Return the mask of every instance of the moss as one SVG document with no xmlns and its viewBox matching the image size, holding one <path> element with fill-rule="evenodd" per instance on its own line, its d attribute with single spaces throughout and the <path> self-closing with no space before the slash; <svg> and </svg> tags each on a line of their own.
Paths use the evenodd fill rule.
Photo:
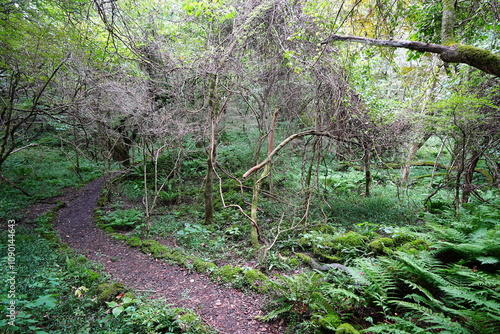
<svg viewBox="0 0 500 334">
<path fill-rule="evenodd" d="M 210 262 L 207 262 L 200 259 L 194 259 L 193 262 L 193 268 L 199 273 L 205 273 L 214 271 L 217 267 L 214 263 Z"/>
<path fill-rule="evenodd" d="M 334 255 L 338 252 L 334 249 L 326 249 L 315 247 L 313 247 L 313 252 L 320 260 L 324 261 L 333 262 L 337 262 L 342 260 L 339 256 Z"/>
<path fill-rule="evenodd" d="M 401 233 L 394 236 L 393 237 L 394 242 L 396 246 L 402 245 L 406 243 L 414 241 L 416 239 L 414 235 L 403 233 Z"/>
<path fill-rule="evenodd" d="M 289 259 L 289 265 L 294 268 L 298 268 L 300 264 L 300 262 L 298 258 L 294 257 L 293 257 Z"/>
<path fill-rule="evenodd" d="M 143 241 L 140 247 L 142 252 L 150 254 L 151 253 L 151 247 L 154 247 L 154 245 L 159 245 L 159 244 L 156 240 L 148 239 Z"/>
<path fill-rule="evenodd" d="M 151 254 L 156 258 L 163 258 L 168 257 L 171 255 L 171 251 L 165 246 L 159 243 L 158 241 L 154 240 L 144 240 L 141 244 L 141 249 L 144 253 Z"/>
<path fill-rule="evenodd" d="M 399 250 L 410 253 L 416 253 L 421 251 L 428 250 L 429 246 L 425 240 L 421 239 L 416 239 L 412 241 L 404 244 L 397 248 Z"/>
<path fill-rule="evenodd" d="M 304 264 L 309 265 L 311 265 L 312 258 L 309 256 L 305 254 L 301 253 L 296 253 L 297 258 L 301 260 Z"/>
<path fill-rule="evenodd" d="M 111 236 L 113 239 L 118 240 L 128 240 L 129 238 L 128 236 L 120 233 L 112 233 Z"/>
<path fill-rule="evenodd" d="M 103 277 L 102 275 L 94 271 L 89 269 L 86 269 L 84 270 L 86 278 L 85 276 L 85 278 L 87 282 L 91 284 L 94 283 L 99 280 Z"/>
<path fill-rule="evenodd" d="M 111 283 L 102 283 L 98 285 L 97 290 L 98 295 L 97 296 L 97 300 L 102 303 L 107 301 L 111 301 L 115 299 L 117 295 L 118 295 L 125 292 L 126 290 L 123 284 L 115 282 Z"/>
<path fill-rule="evenodd" d="M 80 256 L 76 257 L 75 262 L 81 265 L 86 264 L 88 263 L 88 259 L 84 256 L 82 255 L 78 255 Z"/>
<path fill-rule="evenodd" d="M 138 237 L 132 237 L 127 240 L 127 245 L 133 247 L 140 247 L 142 244 L 142 240 Z"/>
<path fill-rule="evenodd" d="M 370 250 L 378 254 L 387 254 L 387 249 L 391 249 L 391 247 L 394 247 L 395 243 L 393 239 L 389 238 L 379 238 L 369 243 L 369 246 Z"/>
<path fill-rule="evenodd" d="M 171 251 L 165 257 L 169 260 L 181 266 L 186 266 L 188 262 L 188 257 L 180 252 L 175 250 Z"/>
<path fill-rule="evenodd" d="M 179 314 L 179 321 L 185 323 L 190 323 L 198 321 L 198 317 L 194 312 L 184 311 L 183 313 Z"/>
<path fill-rule="evenodd" d="M 260 293 L 264 293 L 268 291 L 267 286 L 266 288 L 266 283 L 268 280 L 266 276 L 259 270 L 255 269 L 250 269 L 245 272 L 244 277 L 245 282 L 250 286 L 250 288 Z"/>
<path fill-rule="evenodd" d="M 160 244 L 156 244 L 158 245 L 152 245 L 150 248 L 152 255 L 156 258 L 162 258 L 169 257 L 171 254 L 170 250 L 165 246 Z"/>
<path fill-rule="evenodd" d="M 343 323 L 345 324 L 341 324 L 336 330 L 336 334 L 359 334 L 359 331 L 358 331 L 351 325 L 347 323 Z"/>
<path fill-rule="evenodd" d="M 368 239 L 368 237 L 364 236 L 352 231 L 349 232 L 344 234 L 340 236 L 333 239 L 332 243 L 334 248 L 338 250 L 344 249 L 347 248 L 353 248 L 364 247 L 364 246 Z"/>
<path fill-rule="evenodd" d="M 217 270 L 215 273 L 216 274 L 218 279 L 219 279 L 223 282 L 230 282 L 236 279 L 243 271 L 243 269 L 239 267 L 234 267 L 230 265 L 225 265 Z"/>
<path fill-rule="evenodd" d="M 179 326 L 182 328 L 182 332 L 197 333 L 208 333 L 209 331 L 207 327 L 203 324 L 199 317 L 193 311 L 179 308 L 174 309 L 176 312 Z"/>
<path fill-rule="evenodd" d="M 477 67 L 476 64 L 490 68 L 492 68 L 492 72 L 496 72 L 500 71 L 500 55 L 494 53 L 488 50 L 468 45 L 459 45 L 456 47 L 460 57 L 464 58 L 469 61 L 468 64 L 472 65 Z"/>
</svg>

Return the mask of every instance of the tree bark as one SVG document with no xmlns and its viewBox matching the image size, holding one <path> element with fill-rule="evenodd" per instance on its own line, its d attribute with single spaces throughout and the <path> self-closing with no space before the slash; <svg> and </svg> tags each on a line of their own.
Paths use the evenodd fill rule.
<svg viewBox="0 0 500 334">
<path fill-rule="evenodd" d="M 382 40 L 355 36 L 333 35 L 327 40 L 321 43 L 326 44 L 335 41 L 341 41 L 354 42 L 385 47 L 403 48 L 423 52 L 427 52 L 439 54 L 442 61 L 449 63 L 463 63 L 474 67 L 484 72 L 495 76 L 500 77 L 500 55 L 496 54 L 491 51 L 468 45 L 462 45 L 458 44 L 452 45 L 446 45 L 403 40 Z"/>
<path fill-rule="evenodd" d="M 483 154 L 483 152 L 479 151 L 473 151 L 470 159 L 466 163 L 464 174 L 464 181 L 462 194 L 462 198 L 461 200 L 462 204 L 469 202 L 470 195 L 475 192 L 475 188 L 473 184 L 473 178 L 475 170 L 479 161 Z"/>
<path fill-rule="evenodd" d="M 442 14 L 441 37 L 441 42 L 446 45 L 448 45 L 455 42 L 454 32 L 455 18 L 455 0 L 442 0 Z"/>
</svg>

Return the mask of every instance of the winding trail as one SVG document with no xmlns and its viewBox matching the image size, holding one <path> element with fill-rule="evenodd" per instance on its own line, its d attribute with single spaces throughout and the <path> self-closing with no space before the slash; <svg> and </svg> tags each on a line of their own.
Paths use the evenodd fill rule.
<svg viewBox="0 0 500 334">
<path fill-rule="evenodd" d="M 191 272 L 183 268 L 154 258 L 113 239 L 97 228 L 93 222 L 93 212 L 102 189 L 106 180 L 102 177 L 92 181 L 80 190 L 76 194 L 58 213 L 55 226 L 61 240 L 84 255 L 90 260 L 101 262 L 113 279 L 135 290 L 149 290 L 154 291 L 154 298 L 165 298 L 168 304 L 192 309 L 200 316 L 206 324 L 222 333 L 235 334 L 243 333 L 248 334 L 256 334 L 269 333 L 278 334 L 283 332 L 278 325 L 258 322 L 255 317 L 262 314 L 261 309 L 264 303 L 262 295 L 244 293 L 234 289 L 221 286 L 213 282 L 206 276 Z"/>
</svg>

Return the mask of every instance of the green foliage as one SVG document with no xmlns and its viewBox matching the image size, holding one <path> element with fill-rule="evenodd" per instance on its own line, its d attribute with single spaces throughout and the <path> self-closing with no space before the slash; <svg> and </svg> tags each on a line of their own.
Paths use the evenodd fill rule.
<svg viewBox="0 0 500 334">
<path fill-rule="evenodd" d="M 169 307 L 163 300 L 154 301 L 137 298 L 130 295 L 121 283 L 103 281 L 105 277 L 96 272 L 89 261 L 84 257 L 54 250 L 54 244 L 41 237 L 37 232 L 28 231 L 18 228 L 16 232 L 16 262 L 15 291 L 16 311 L 15 326 L 9 326 L 7 317 L 0 320 L 0 330 L 4 333 L 55 333 L 114 333 L 118 334 L 141 333 L 185 333 L 198 334 L 211 332 L 202 323 L 200 319 L 189 310 Z M 13 296 L 8 284 L 2 284 L 0 288 L 0 313 L 9 314 L 7 309 Z M 5 283 L 12 275 L 6 269 L 6 248 L 2 248 L 2 269 L 0 277 Z M 0 237 L 5 240 L 8 236 L 3 232 Z"/>
<path fill-rule="evenodd" d="M 349 227 L 364 222 L 369 222 L 373 224 L 378 224 L 386 226 L 402 226 L 411 221 L 417 208 L 413 202 L 405 203 L 396 197 L 393 187 L 381 187 L 374 190 L 372 196 L 367 197 L 354 193 L 344 193 L 340 196 L 334 193 L 328 203 L 328 207 L 327 211 L 329 221 L 338 226 Z"/>
<path fill-rule="evenodd" d="M 99 226 L 100 225 L 102 228 L 111 227 L 115 229 L 129 230 L 135 228 L 139 228 L 143 226 L 144 213 L 142 211 L 135 209 L 119 209 L 107 213 L 101 217 Z"/>
<path fill-rule="evenodd" d="M 193 248 L 197 247 L 201 244 L 208 242 L 211 232 L 204 226 L 197 224 L 185 223 L 183 229 L 179 230 L 176 234 L 177 238 L 181 243 Z"/>
<path fill-rule="evenodd" d="M 278 280 L 271 280 L 268 284 L 270 289 L 275 293 L 277 298 L 273 302 L 273 309 L 261 319 L 268 321 L 278 318 L 285 318 L 295 323 L 297 328 L 307 327 L 311 330 L 335 330 L 342 323 L 341 318 L 341 314 L 356 307 L 361 300 L 355 294 L 341 287 L 335 287 L 328 283 L 324 275 L 316 272 L 308 272 L 292 276 L 278 276 Z"/>
<path fill-rule="evenodd" d="M 64 156 L 59 149 L 43 146 L 29 148 L 21 151 L 9 157 L 2 167 L 2 173 L 12 181 L 34 196 L 28 197 L 10 185 L 5 182 L 0 181 L 0 214 L 0 219 L 4 220 L 21 218 L 24 207 L 37 201 L 56 196 L 61 194 L 61 189 L 68 187 L 78 187 L 92 179 L 98 176 L 101 172 L 100 166 L 92 163 L 86 160 L 82 161 L 82 165 L 88 167 L 81 170 L 80 174 L 75 173 L 73 166 Z"/>
<path fill-rule="evenodd" d="M 458 217 L 450 216 L 447 220 L 441 219 L 442 224 L 437 220 L 427 225 L 434 231 L 438 240 L 436 245 L 438 257 L 447 262 L 454 262 L 464 264 L 471 266 L 483 266 L 486 268 L 492 266 L 497 269 L 500 262 L 500 247 L 498 243 L 500 236 L 500 215 L 497 207 L 490 205 L 472 205 L 468 208 L 464 208 Z"/>
</svg>

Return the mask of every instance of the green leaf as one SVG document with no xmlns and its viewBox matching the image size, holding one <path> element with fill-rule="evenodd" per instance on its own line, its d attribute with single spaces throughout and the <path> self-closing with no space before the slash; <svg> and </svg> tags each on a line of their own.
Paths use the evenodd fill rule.
<svg viewBox="0 0 500 334">
<path fill-rule="evenodd" d="M 124 311 L 124 307 L 123 306 L 120 306 L 113 308 L 112 313 L 115 317 L 117 317 Z"/>
<path fill-rule="evenodd" d="M 477 261 L 478 259 L 481 263 L 482 264 L 496 264 L 500 262 L 498 258 L 490 256 L 480 256 L 482 257 L 477 257 Z"/>
</svg>

